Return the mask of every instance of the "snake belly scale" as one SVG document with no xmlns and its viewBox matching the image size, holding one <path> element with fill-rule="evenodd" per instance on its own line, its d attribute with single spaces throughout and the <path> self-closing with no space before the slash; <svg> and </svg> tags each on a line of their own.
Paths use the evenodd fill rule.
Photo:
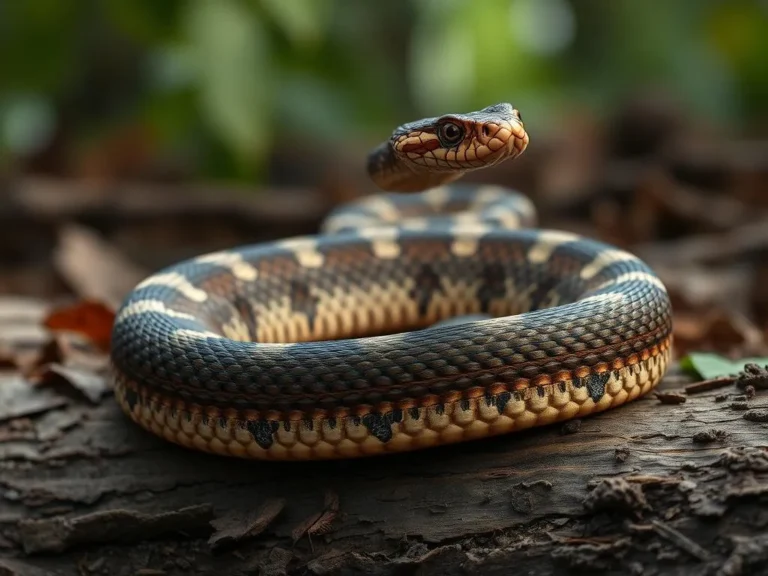
<svg viewBox="0 0 768 576">
<path fill-rule="evenodd" d="M 535 209 L 524 196 L 506 188 L 453 183 L 465 173 L 516 157 L 526 149 L 529 140 L 518 111 L 507 103 L 468 114 L 430 118 L 401 126 L 369 156 L 368 172 L 383 192 L 335 209 L 326 219 L 320 234 L 224 250 L 187 260 L 152 274 L 129 294 L 114 320 L 111 356 L 116 400 L 134 423 L 172 442 L 202 451 L 245 458 L 279 460 L 349 458 L 413 450 L 503 434 L 601 412 L 640 397 L 656 387 L 666 370 L 671 354 L 672 310 L 664 285 L 645 263 L 625 250 L 570 233 L 536 228 Z M 488 319 L 449 325 L 438 324 L 452 316 L 483 313 Z"/>
</svg>

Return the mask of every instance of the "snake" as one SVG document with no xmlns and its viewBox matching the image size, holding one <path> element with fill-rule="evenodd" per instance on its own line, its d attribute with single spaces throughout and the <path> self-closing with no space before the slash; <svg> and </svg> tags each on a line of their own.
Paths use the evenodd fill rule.
<svg viewBox="0 0 768 576">
<path fill-rule="evenodd" d="M 111 339 L 110 362 L 115 399 L 128 418 L 150 433 L 195 451 L 254 460 L 334 460 L 400 453 L 484 439 L 589 416 L 619 407 L 652 391 L 666 373 L 672 349 L 672 308 L 666 287 L 650 266 L 629 251 L 576 233 L 539 227 L 533 201 L 514 187 L 456 182 L 464 175 L 521 156 L 530 141 L 519 110 L 503 102 L 470 113 L 441 115 L 403 124 L 367 155 L 366 169 L 378 190 L 329 209 L 316 234 L 289 237 L 211 252 L 159 269 L 137 284 L 116 310 Z"/>
</svg>

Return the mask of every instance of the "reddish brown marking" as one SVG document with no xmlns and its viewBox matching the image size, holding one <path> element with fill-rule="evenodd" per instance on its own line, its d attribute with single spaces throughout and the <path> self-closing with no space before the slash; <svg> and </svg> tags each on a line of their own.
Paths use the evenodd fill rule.
<svg viewBox="0 0 768 576">
<path fill-rule="evenodd" d="M 488 394 L 495 396 L 504 392 L 508 391 L 507 386 L 500 382 L 496 382 L 488 388 Z"/>
<path fill-rule="evenodd" d="M 571 372 L 568 370 L 561 370 L 552 376 L 553 382 L 558 382 L 567 381 L 571 379 Z"/>
<path fill-rule="evenodd" d="M 430 139 L 424 142 L 403 144 L 401 150 L 405 153 L 414 152 L 423 154 L 429 151 L 432 151 L 440 147 L 440 142 L 436 139 Z"/>
<path fill-rule="evenodd" d="M 575 378 L 585 378 L 589 376 L 592 372 L 591 367 L 583 366 L 578 366 L 573 372 Z"/>
<path fill-rule="evenodd" d="M 530 380 L 525 378 L 520 378 L 513 384 L 512 388 L 516 391 L 521 391 L 531 387 Z"/>
<path fill-rule="evenodd" d="M 435 405 L 442 403 L 440 396 L 433 394 L 429 394 L 419 399 L 419 405 L 422 407 L 427 407 Z"/>
<path fill-rule="evenodd" d="M 373 253 L 369 245 L 358 246 L 339 248 L 333 248 L 325 251 L 325 259 L 324 266 L 330 268 L 336 266 L 344 266 L 353 265 L 357 263 L 366 262 L 373 258 Z"/>
<path fill-rule="evenodd" d="M 396 404 L 397 408 L 403 410 L 407 410 L 413 408 L 419 408 L 419 403 L 416 399 L 408 398 L 400 401 Z"/>
<path fill-rule="evenodd" d="M 450 390 L 441 396 L 441 403 L 449 404 L 453 404 L 455 402 L 460 402 L 465 399 L 464 393 L 458 390 Z"/>
<path fill-rule="evenodd" d="M 222 270 L 221 272 L 210 275 L 200 282 L 199 287 L 207 293 L 218 295 L 226 295 L 231 291 L 232 283 L 232 272 Z"/>
<path fill-rule="evenodd" d="M 272 276 L 281 277 L 291 277 L 296 275 L 297 271 L 303 269 L 298 263 L 293 255 L 281 255 L 267 257 L 259 261 L 259 277 L 264 278 Z"/>
<path fill-rule="evenodd" d="M 377 411 L 382 412 L 387 412 L 395 410 L 397 407 L 396 403 L 395 403 L 388 401 L 382 401 L 376 408 Z"/>
<path fill-rule="evenodd" d="M 351 416 L 352 412 L 348 408 L 344 407 L 340 407 L 331 412 L 332 416 L 338 419 L 347 418 Z"/>
<path fill-rule="evenodd" d="M 547 375 L 540 375 L 535 377 L 532 381 L 533 387 L 540 387 L 550 385 L 552 384 L 551 376 Z"/>
</svg>

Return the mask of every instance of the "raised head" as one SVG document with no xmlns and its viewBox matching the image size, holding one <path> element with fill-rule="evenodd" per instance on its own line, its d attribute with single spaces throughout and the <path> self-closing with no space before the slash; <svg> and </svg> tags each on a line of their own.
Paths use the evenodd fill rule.
<svg viewBox="0 0 768 576">
<path fill-rule="evenodd" d="M 394 191 L 419 191 L 456 180 L 468 171 L 488 167 L 518 156 L 526 149 L 529 139 L 519 112 L 509 103 L 499 103 L 468 114 L 450 114 L 403 124 L 394 131 L 390 139 L 371 152 L 368 162 L 368 174 L 381 189 Z"/>
</svg>

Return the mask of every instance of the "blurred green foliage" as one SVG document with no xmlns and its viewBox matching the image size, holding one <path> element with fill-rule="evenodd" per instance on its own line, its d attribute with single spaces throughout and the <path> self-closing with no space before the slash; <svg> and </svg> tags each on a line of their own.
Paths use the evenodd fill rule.
<svg viewBox="0 0 768 576">
<path fill-rule="evenodd" d="M 662 89 L 709 122 L 740 128 L 764 120 L 768 93 L 768 3 L 764 0 L 679 0 L 655 3 L 626 0 L 395 0 L 383 3 L 354 0 L 6 0 L 0 3 L 0 157 L 6 164 L 47 147 L 56 134 L 65 133 L 71 146 L 98 141 L 117 126 L 133 123 L 150 127 L 161 154 L 184 161 L 198 178 L 257 179 L 275 141 L 302 141 L 305 145 L 332 146 L 342 142 L 370 144 L 379 140 L 401 122 L 427 115 L 474 109 L 502 100 L 514 102 L 531 128 L 545 130 L 560 112 L 587 107 L 603 114 L 633 94 L 644 89 Z"/>
</svg>

